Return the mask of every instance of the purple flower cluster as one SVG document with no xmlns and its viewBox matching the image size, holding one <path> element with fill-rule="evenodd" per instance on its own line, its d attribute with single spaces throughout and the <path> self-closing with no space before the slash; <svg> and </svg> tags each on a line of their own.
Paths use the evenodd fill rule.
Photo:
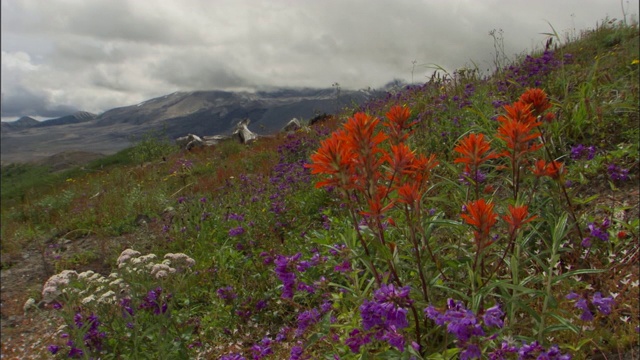
<svg viewBox="0 0 640 360">
<path fill-rule="evenodd" d="M 500 348 L 494 350 L 487 355 L 490 360 L 503 360 L 509 358 L 508 354 L 518 354 L 518 358 L 523 360 L 528 359 L 551 360 L 570 360 L 571 356 L 567 354 L 562 354 L 557 345 L 553 345 L 547 350 L 536 341 L 529 344 L 525 342 L 519 347 L 512 345 L 505 341 L 502 343 Z"/>
<path fill-rule="evenodd" d="M 505 69 L 505 78 L 497 83 L 498 91 L 504 94 L 508 93 L 513 83 L 519 84 L 522 87 L 540 87 L 549 74 L 563 64 L 571 61 L 571 55 L 566 54 L 563 60 L 557 59 L 553 51 L 546 50 L 541 56 L 534 57 L 529 55 L 518 65 L 512 65 Z"/>
<path fill-rule="evenodd" d="M 292 256 L 277 255 L 274 261 L 275 265 L 275 272 L 277 276 L 283 283 L 283 292 L 281 297 L 285 299 L 292 299 L 295 291 L 296 279 L 295 268 L 295 264 L 298 262 L 302 255 L 300 252 Z"/>
<path fill-rule="evenodd" d="M 596 148 L 595 146 L 591 146 L 587 147 L 581 144 L 579 144 L 576 146 L 571 148 L 571 152 L 570 155 L 571 159 L 575 160 L 579 160 L 585 158 L 585 156 L 587 160 L 592 160 L 595 156 L 596 152 Z"/>
<path fill-rule="evenodd" d="M 311 267 L 316 266 L 320 263 L 326 261 L 326 257 L 321 256 L 317 250 L 309 261 L 301 260 L 302 254 L 298 253 L 292 256 L 277 255 L 274 261 L 275 267 L 275 272 L 277 276 L 283 283 L 283 292 L 281 297 L 285 299 L 292 299 L 296 290 L 303 291 L 310 293 L 315 293 L 315 286 L 304 282 L 297 279 L 295 272 L 302 273 Z"/>
<path fill-rule="evenodd" d="M 604 218 L 600 224 L 596 224 L 595 222 L 591 222 L 586 225 L 589 231 L 590 235 L 589 237 L 585 237 L 582 241 L 582 247 L 589 247 L 592 245 L 591 240 L 593 238 L 597 238 L 604 242 L 609 242 L 610 236 L 608 230 L 611 224 L 609 218 Z"/>
<path fill-rule="evenodd" d="M 75 329 L 81 329 L 84 333 L 83 340 L 84 344 L 89 351 L 96 352 L 100 352 L 103 347 L 103 339 L 106 338 L 106 332 L 98 330 L 101 324 L 97 315 L 91 313 L 88 317 L 79 312 L 74 315 L 74 321 Z M 67 340 L 66 345 L 69 349 L 66 355 L 70 358 L 79 358 L 84 355 L 84 351 L 76 346 L 73 340 Z M 50 345 L 47 349 L 53 355 L 57 354 L 62 349 L 57 345 Z M 60 336 L 63 338 L 69 338 L 69 334 L 64 333 Z"/>
<path fill-rule="evenodd" d="M 380 289 L 374 292 L 373 300 L 365 300 L 360 308 L 363 330 L 355 329 L 351 331 L 348 339 L 344 342 L 355 353 L 359 352 L 361 346 L 372 341 L 372 336 L 379 341 L 385 341 L 392 346 L 403 352 L 405 348 L 405 337 L 400 331 L 408 326 L 408 322 L 407 317 L 408 309 L 414 301 L 409 298 L 410 287 L 397 288 L 392 284 L 382 284 Z"/>
<path fill-rule="evenodd" d="M 228 235 L 232 237 L 238 236 L 243 234 L 245 233 L 245 229 L 241 226 L 237 226 L 239 227 L 232 228 L 228 231 Z"/>
<path fill-rule="evenodd" d="M 308 327 L 317 323 L 320 319 L 321 315 L 319 311 L 315 308 L 305 311 L 299 314 L 297 318 L 298 327 L 295 333 L 296 337 L 302 336 Z"/>
<path fill-rule="evenodd" d="M 225 287 L 219 288 L 216 292 L 219 298 L 221 298 L 226 304 L 230 304 L 234 301 L 233 300 L 237 298 L 237 294 L 234 291 L 233 287 L 231 286 L 227 286 Z"/>
<path fill-rule="evenodd" d="M 175 162 L 174 166 L 170 169 L 170 174 L 183 173 L 188 173 L 193 167 L 193 163 L 191 160 L 185 159 L 180 159 Z"/>
<path fill-rule="evenodd" d="M 142 303 L 139 305 L 139 309 L 147 310 L 152 311 L 156 315 L 165 314 L 168 309 L 168 302 L 172 296 L 171 294 L 163 294 L 163 290 L 160 286 L 154 290 L 150 290 L 147 294 L 143 299 Z"/>
<path fill-rule="evenodd" d="M 467 186 L 471 185 L 472 184 L 468 181 L 470 180 L 474 182 L 475 183 L 483 183 L 486 179 L 486 174 L 480 170 L 478 168 L 475 175 L 474 175 L 467 171 L 466 170 L 462 172 L 458 180 L 463 184 Z"/>
<path fill-rule="evenodd" d="M 481 351 L 477 341 L 473 341 L 485 336 L 485 332 L 480 321 L 472 311 L 466 308 L 462 302 L 449 299 L 447 301 L 447 310 L 442 314 L 431 305 L 424 310 L 425 314 L 438 325 L 442 326 L 447 325 L 447 331 L 455 336 L 457 340 L 457 346 L 463 350 L 460 354 L 460 360 L 481 358 Z M 498 304 L 486 310 L 482 317 L 482 322 L 485 327 L 503 328 L 503 323 L 502 318 L 504 315 Z"/>
<path fill-rule="evenodd" d="M 256 360 L 260 360 L 273 353 L 272 349 L 271 348 L 272 340 L 267 337 L 265 337 L 258 343 L 253 345 L 251 349 L 253 354 L 253 359 Z"/>
<path fill-rule="evenodd" d="M 591 321 L 594 319 L 594 315 L 590 308 L 588 303 L 589 299 L 586 295 L 582 296 L 582 297 L 574 292 L 570 292 L 566 297 L 566 299 L 571 300 L 576 300 L 574 306 L 582 311 L 580 319 L 584 321 Z M 609 315 L 614 304 L 614 301 L 612 297 L 602 297 L 602 294 L 600 292 L 596 292 L 590 299 L 591 303 L 598 311 L 604 315 Z"/>
<path fill-rule="evenodd" d="M 612 163 L 607 167 L 607 171 L 609 176 L 611 180 L 616 181 L 625 181 L 629 180 L 629 169 L 625 169 L 619 166 L 614 163 Z"/>
</svg>

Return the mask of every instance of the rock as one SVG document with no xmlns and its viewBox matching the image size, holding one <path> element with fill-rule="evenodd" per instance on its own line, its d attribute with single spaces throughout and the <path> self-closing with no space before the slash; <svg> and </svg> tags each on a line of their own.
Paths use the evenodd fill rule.
<svg viewBox="0 0 640 360">
<path fill-rule="evenodd" d="M 232 135 L 233 137 L 237 137 L 241 143 L 246 144 L 257 140 L 258 135 L 252 132 L 248 128 L 248 124 L 250 123 L 250 119 L 246 118 L 238 123 L 235 130 Z"/>
<path fill-rule="evenodd" d="M 297 118 L 293 118 L 283 127 L 282 131 L 285 132 L 290 132 L 295 131 L 301 128 L 301 126 L 300 122 Z"/>
<path fill-rule="evenodd" d="M 193 134 L 189 134 L 186 136 L 180 137 L 176 139 L 176 143 L 179 147 L 183 149 L 190 150 L 193 148 L 202 146 L 204 145 L 204 141 L 198 136 Z"/>
</svg>

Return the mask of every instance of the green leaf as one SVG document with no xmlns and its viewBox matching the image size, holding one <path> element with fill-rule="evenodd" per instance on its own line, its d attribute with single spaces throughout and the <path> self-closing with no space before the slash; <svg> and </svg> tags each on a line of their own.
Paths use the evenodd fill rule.
<svg viewBox="0 0 640 360">
<path fill-rule="evenodd" d="M 554 331 L 569 330 L 575 333 L 575 334 L 579 334 L 580 333 L 580 329 L 578 327 L 571 323 L 566 319 L 556 314 L 552 313 L 549 315 L 559 321 L 562 325 L 552 325 L 544 329 L 544 333 L 550 332 Z M 559 329 L 555 329 L 556 326 Z"/>
<path fill-rule="evenodd" d="M 567 272 L 557 276 L 552 280 L 554 284 L 569 277 L 584 274 L 593 274 L 600 273 L 606 271 L 605 269 L 578 269 L 580 270 L 575 270 Z"/>
</svg>

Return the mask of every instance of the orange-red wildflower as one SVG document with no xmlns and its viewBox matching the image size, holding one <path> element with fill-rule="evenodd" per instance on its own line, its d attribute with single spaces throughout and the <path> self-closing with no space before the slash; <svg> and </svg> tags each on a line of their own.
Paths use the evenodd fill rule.
<svg viewBox="0 0 640 360">
<path fill-rule="evenodd" d="M 542 124 L 537 121 L 536 117 L 533 116 L 532 111 L 532 105 L 519 101 L 517 101 L 511 105 L 506 105 L 503 107 L 506 113 L 506 117 L 512 121 L 516 121 L 520 123 L 528 124 L 532 129 Z M 498 119 L 500 122 L 500 117 Z"/>
<path fill-rule="evenodd" d="M 389 138 L 393 144 L 397 144 L 407 139 L 410 134 L 409 129 L 417 122 L 408 122 L 411 114 L 409 108 L 396 105 L 391 108 L 386 114 L 387 121 L 382 124 L 389 129 Z"/>
<path fill-rule="evenodd" d="M 521 206 L 516 206 L 508 205 L 508 213 L 502 217 L 509 225 L 509 232 L 513 233 L 523 225 L 535 219 L 537 216 L 533 216 L 529 217 L 528 208 L 529 207 L 525 205 Z"/>
<path fill-rule="evenodd" d="M 453 150 L 461 155 L 454 160 L 454 163 L 463 163 L 470 167 L 477 168 L 481 164 L 490 159 L 498 157 L 496 153 L 491 152 L 490 143 L 484 139 L 484 134 L 479 134 L 472 133 L 459 141 L 457 146 Z"/>
<path fill-rule="evenodd" d="M 548 176 L 554 179 L 559 179 L 560 175 L 564 174 L 565 171 L 563 163 L 556 161 L 547 162 L 543 159 L 538 159 L 531 168 L 531 170 L 536 177 Z"/>
<path fill-rule="evenodd" d="M 344 131 L 341 137 L 345 142 L 345 145 L 352 151 L 363 154 L 374 155 L 382 151 L 377 146 L 388 138 L 383 132 L 374 133 L 377 126 L 380 120 L 365 113 L 359 112 L 349 119 L 344 125 Z"/>
<path fill-rule="evenodd" d="M 310 168 L 312 174 L 321 174 L 330 175 L 329 179 L 318 182 L 315 186 L 318 188 L 325 186 L 346 186 L 348 181 L 350 170 L 353 164 L 354 153 L 346 147 L 341 139 L 344 135 L 342 130 L 332 133 L 331 137 L 326 139 L 321 142 L 320 147 L 315 153 L 311 155 L 312 164 L 305 164 L 305 167 Z"/>
<path fill-rule="evenodd" d="M 386 159 L 388 162 L 392 171 L 390 176 L 393 176 L 396 181 L 400 180 L 399 178 L 400 174 L 405 175 L 411 174 L 415 170 L 411 167 L 414 165 L 415 157 L 414 153 L 410 149 L 407 145 L 403 143 L 399 143 L 398 145 L 391 145 L 391 154 Z"/>
<path fill-rule="evenodd" d="M 413 173 L 410 174 L 412 179 L 418 183 L 423 184 L 429 179 L 431 171 L 439 164 L 434 154 L 427 156 L 423 154 L 418 154 L 415 158 L 411 166 L 412 169 L 414 169 Z"/>
<path fill-rule="evenodd" d="M 508 151 L 502 153 L 503 156 L 512 156 L 519 157 L 528 152 L 532 152 L 540 148 L 543 144 L 536 144 L 532 142 L 540 137 L 542 135 L 533 128 L 541 123 L 534 120 L 532 121 L 527 120 L 523 121 L 519 121 L 509 117 L 500 116 L 498 120 L 501 124 L 498 129 L 498 133 L 496 136 L 506 142 L 507 147 L 513 151 L 513 153 Z M 528 119 L 532 119 L 534 118 L 528 115 Z"/>
<path fill-rule="evenodd" d="M 532 114 L 536 118 L 541 115 L 552 106 L 549 101 L 546 93 L 542 89 L 536 88 L 532 88 L 534 89 L 529 89 L 524 93 L 520 97 L 519 101 L 525 104 L 530 106 Z"/>
<path fill-rule="evenodd" d="M 477 241 L 481 241 L 487 238 L 491 229 L 496 223 L 498 215 L 493 210 L 495 205 L 491 202 L 487 202 L 483 199 L 479 199 L 465 204 L 466 209 L 466 213 L 460 214 L 464 221 L 475 228 L 474 234 Z M 483 244 L 479 243 L 478 245 L 480 248 Z"/>
<path fill-rule="evenodd" d="M 361 211 L 361 214 L 373 217 L 378 218 L 385 212 L 392 208 L 395 202 L 388 199 L 387 194 L 388 188 L 384 186 L 378 186 L 373 189 L 373 194 L 367 197 L 368 209 Z"/>
<path fill-rule="evenodd" d="M 420 185 L 414 182 L 410 182 L 404 184 L 398 188 L 398 202 L 406 204 L 413 208 L 417 208 L 421 200 L 423 194 L 420 188 Z"/>
</svg>

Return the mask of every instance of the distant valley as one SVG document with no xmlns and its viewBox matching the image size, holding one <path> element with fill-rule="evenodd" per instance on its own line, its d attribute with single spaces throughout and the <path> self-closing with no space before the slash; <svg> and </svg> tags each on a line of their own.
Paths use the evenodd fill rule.
<svg viewBox="0 0 640 360">
<path fill-rule="evenodd" d="M 39 121 L 26 116 L 12 122 L 2 122 L 0 137 L 2 164 L 41 161 L 59 153 L 81 152 L 108 155 L 133 145 L 132 141 L 151 131 L 162 132 L 172 139 L 191 133 L 199 135 L 229 135 L 239 121 L 246 118 L 251 120 L 249 127 L 253 132 L 263 135 L 272 134 L 278 131 L 293 118 L 308 120 L 322 113 L 332 113 L 342 107 L 360 104 L 383 92 L 342 90 L 338 97 L 335 89 L 281 89 L 254 93 L 244 92 L 209 91 L 177 92 L 145 101 L 139 104 L 111 109 L 101 114 L 79 112 L 55 119 Z"/>
</svg>

